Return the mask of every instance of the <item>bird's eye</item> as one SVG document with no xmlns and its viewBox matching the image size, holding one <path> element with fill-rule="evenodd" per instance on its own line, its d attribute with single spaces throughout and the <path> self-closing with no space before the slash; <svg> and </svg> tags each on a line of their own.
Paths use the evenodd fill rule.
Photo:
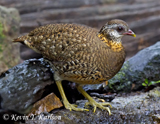
<svg viewBox="0 0 160 124">
<path fill-rule="evenodd" d="M 119 26 L 118 25 L 117 31 L 120 32 L 123 30 L 123 27 Z"/>
</svg>

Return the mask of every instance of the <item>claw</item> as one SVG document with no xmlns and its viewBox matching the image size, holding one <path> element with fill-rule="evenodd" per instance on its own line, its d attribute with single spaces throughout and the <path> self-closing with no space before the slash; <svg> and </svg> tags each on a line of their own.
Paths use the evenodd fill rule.
<svg viewBox="0 0 160 124">
<path fill-rule="evenodd" d="M 112 108 L 111 104 L 106 102 L 102 103 L 99 103 L 104 106 L 108 106 L 109 104 L 110 108 Z"/>
<path fill-rule="evenodd" d="M 110 103 L 98 103 L 84 91 L 81 86 L 78 86 L 77 88 L 89 101 L 90 102 L 86 102 L 85 106 L 92 105 L 94 108 L 93 112 L 95 113 L 97 107 L 108 111 L 109 113 L 110 116 L 111 114 L 110 109 L 108 107 L 104 107 L 105 105 L 109 105 L 112 109 L 112 105 L 111 107 Z M 65 108 L 70 110 L 71 112 L 72 110 L 79 111 L 89 111 L 89 109 L 77 108 L 77 105 L 73 104 L 70 104 L 67 99 L 64 92 L 61 82 L 62 81 L 56 81 L 56 83 L 60 92 L 60 93 L 62 97 Z"/>
<path fill-rule="evenodd" d="M 99 103 L 95 101 L 92 97 L 87 94 L 88 93 L 84 91 L 82 87 L 83 86 L 78 85 L 77 87 L 78 91 L 82 93 L 84 97 L 85 96 L 88 100 L 88 102 L 86 102 L 85 106 L 86 106 L 90 105 L 94 107 L 93 110 L 94 114 L 95 112 L 97 107 L 101 109 L 106 110 L 108 111 L 109 115 L 111 115 L 111 111 L 110 111 L 109 107 L 105 107 L 106 105 L 111 107 L 112 108 L 111 104 L 106 102 L 104 103 Z"/>
<path fill-rule="evenodd" d="M 73 104 L 71 104 L 67 101 L 62 102 L 64 103 L 65 108 L 70 110 L 71 112 L 72 110 L 79 111 L 89 111 L 89 109 L 77 108 L 77 105 Z"/>
<path fill-rule="evenodd" d="M 94 106 L 93 114 L 94 112 L 95 114 L 96 108 L 96 106 Z"/>
<path fill-rule="evenodd" d="M 107 105 L 111 107 L 110 108 L 112 108 L 111 104 L 106 102 L 107 103 L 97 103 L 97 102 L 93 100 L 93 101 L 86 102 L 85 105 L 86 106 L 91 105 L 95 108 L 93 108 L 93 112 L 95 113 L 97 107 L 101 109 L 109 111 L 108 112 L 110 116 L 111 114 L 111 112 L 109 108 L 109 107 L 104 107 Z"/>
</svg>

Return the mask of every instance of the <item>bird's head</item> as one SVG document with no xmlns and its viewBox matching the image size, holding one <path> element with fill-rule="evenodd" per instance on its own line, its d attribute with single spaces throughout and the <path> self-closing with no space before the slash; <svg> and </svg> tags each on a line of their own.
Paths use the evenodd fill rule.
<svg viewBox="0 0 160 124">
<path fill-rule="evenodd" d="M 129 28 L 127 23 L 122 20 L 117 19 L 113 19 L 115 20 L 112 20 L 106 23 L 101 29 L 99 33 L 100 34 L 107 38 L 108 39 L 114 41 L 118 43 L 119 42 L 121 42 L 121 38 L 125 35 L 129 35 L 135 37 L 136 37 L 135 33 L 130 29 Z"/>
</svg>

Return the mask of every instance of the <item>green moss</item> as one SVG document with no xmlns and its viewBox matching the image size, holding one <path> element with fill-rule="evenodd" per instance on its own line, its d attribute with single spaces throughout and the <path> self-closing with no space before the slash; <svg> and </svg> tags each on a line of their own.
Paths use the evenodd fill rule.
<svg viewBox="0 0 160 124">
<path fill-rule="evenodd" d="M 133 71 L 130 69 L 130 66 L 128 60 L 127 62 L 125 62 L 121 69 L 113 78 L 108 81 L 109 82 L 108 87 L 110 91 L 120 91 L 124 90 L 125 91 L 129 91 L 131 86 L 132 82 L 131 83 L 127 77 L 128 77 L 128 72 L 129 72 Z"/>
<path fill-rule="evenodd" d="M 3 33 L 3 26 L 1 22 L 0 25 L 0 38 L 4 38 L 5 37 Z"/>
<path fill-rule="evenodd" d="M 150 62 L 148 64 L 149 66 L 153 66 L 151 65 L 154 63 Z"/>
<path fill-rule="evenodd" d="M 160 55 L 158 55 L 154 57 L 154 60 L 159 60 L 160 59 Z"/>
</svg>

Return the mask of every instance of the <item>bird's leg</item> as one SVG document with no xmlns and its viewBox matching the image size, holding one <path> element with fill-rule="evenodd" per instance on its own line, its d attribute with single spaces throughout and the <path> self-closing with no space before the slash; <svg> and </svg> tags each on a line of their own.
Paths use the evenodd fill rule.
<svg viewBox="0 0 160 124">
<path fill-rule="evenodd" d="M 80 111 L 90 111 L 88 109 L 78 108 L 77 109 L 77 105 L 73 104 L 70 104 L 66 97 L 66 96 L 63 89 L 61 81 L 56 81 L 57 86 L 61 95 L 63 102 L 64 105 L 67 110 L 68 108 L 71 112 L 71 110 Z"/>
<path fill-rule="evenodd" d="M 92 105 L 94 107 L 94 111 L 92 112 L 95 112 L 97 107 L 108 111 L 109 115 L 111 115 L 111 111 L 110 111 L 109 107 L 105 107 L 105 105 L 108 105 L 112 108 L 111 104 L 106 102 L 104 103 L 97 103 L 91 96 L 90 97 L 88 93 L 87 95 L 87 92 L 83 90 L 82 86 L 81 85 L 77 85 L 77 88 L 80 93 L 87 99 L 88 99 L 88 101 L 85 105 L 85 106 L 90 105 Z"/>
</svg>

